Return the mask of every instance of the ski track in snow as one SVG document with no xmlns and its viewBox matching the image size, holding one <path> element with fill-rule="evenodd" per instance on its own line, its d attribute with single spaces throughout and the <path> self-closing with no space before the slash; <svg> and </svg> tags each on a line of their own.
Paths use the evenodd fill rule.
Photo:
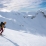
<svg viewBox="0 0 46 46">
<path fill-rule="evenodd" d="M 8 39 L 7 39 L 3 36 L 1 36 L 0 39 L 0 46 L 14 46 L 12 42 Z"/>
<path fill-rule="evenodd" d="M 7 38 L 4 36 L 2 36 L 2 37 L 11 43 L 15 45 L 13 46 L 19 46 L 19 45 L 15 43 L 11 40 Z"/>
</svg>

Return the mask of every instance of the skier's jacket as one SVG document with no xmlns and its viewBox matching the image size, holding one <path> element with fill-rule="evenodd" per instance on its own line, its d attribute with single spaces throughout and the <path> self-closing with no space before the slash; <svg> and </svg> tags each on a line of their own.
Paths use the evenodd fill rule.
<svg viewBox="0 0 46 46">
<path fill-rule="evenodd" d="M 0 25 L 1 28 L 5 28 L 5 26 L 6 22 L 1 22 Z"/>
</svg>

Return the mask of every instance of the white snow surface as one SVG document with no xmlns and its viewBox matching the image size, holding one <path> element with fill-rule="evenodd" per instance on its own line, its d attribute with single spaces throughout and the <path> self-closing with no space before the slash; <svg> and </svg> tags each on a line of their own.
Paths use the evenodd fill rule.
<svg viewBox="0 0 46 46">
<path fill-rule="evenodd" d="M 6 27 L 4 30 L 3 35 L 4 36 L 0 36 L 0 46 L 46 46 L 46 17 L 44 15 L 45 14 L 46 15 L 46 11 L 44 11 L 44 14 L 42 12 L 40 11 L 36 12 L 38 13 L 32 12 L 27 13 L 23 12 L 0 12 L 0 23 L 2 21 L 6 21 L 7 22 Z M 33 16 L 28 16 L 28 15 L 32 15 Z"/>
<path fill-rule="evenodd" d="M 0 36 L 0 46 L 46 46 L 46 37 L 45 36 L 35 35 L 28 33 L 24 33 L 23 31 L 19 31 L 8 29 L 6 28 L 3 34 L 3 36 Z"/>
</svg>

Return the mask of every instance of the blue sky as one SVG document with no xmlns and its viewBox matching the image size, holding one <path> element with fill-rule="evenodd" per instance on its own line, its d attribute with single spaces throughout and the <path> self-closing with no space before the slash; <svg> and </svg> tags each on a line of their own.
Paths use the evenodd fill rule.
<svg viewBox="0 0 46 46">
<path fill-rule="evenodd" d="M 41 8 L 45 8 L 46 6 L 46 2 L 42 2 L 40 5 Z"/>
<path fill-rule="evenodd" d="M 29 7 L 31 8 L 27 7 L 21 8 L 20 11 L 35 11 L 42 10 L 46 10 L 46 2 L 42 2 L 42 3 L 38 5 L 38 7 L 33 8 Z"/>
<path fill-rule="evenodd" d="M 42 9 L 42 10 L 46 10 L 46 0 L 0 0 L 0 11 L 28 11 L 26 12 L 31 11 L 36 11 Z"/>
</svg>

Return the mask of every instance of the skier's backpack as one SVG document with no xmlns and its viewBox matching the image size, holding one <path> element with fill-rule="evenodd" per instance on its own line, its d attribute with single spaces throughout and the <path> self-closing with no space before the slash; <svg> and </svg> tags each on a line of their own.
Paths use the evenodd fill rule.
<svg viewBox="0 0 46 46">
<path fill-rule="evenodd" d="M 1 21 L 0 26 L 1 28 L 3 24 L 5 29 L 5 24 L 2 22 Z"/>
<path fill-rule="evenodd" d="M 0 27 L 2 27 L 3 23 L 2 21 L 0 24 Z"/>
</svg>

